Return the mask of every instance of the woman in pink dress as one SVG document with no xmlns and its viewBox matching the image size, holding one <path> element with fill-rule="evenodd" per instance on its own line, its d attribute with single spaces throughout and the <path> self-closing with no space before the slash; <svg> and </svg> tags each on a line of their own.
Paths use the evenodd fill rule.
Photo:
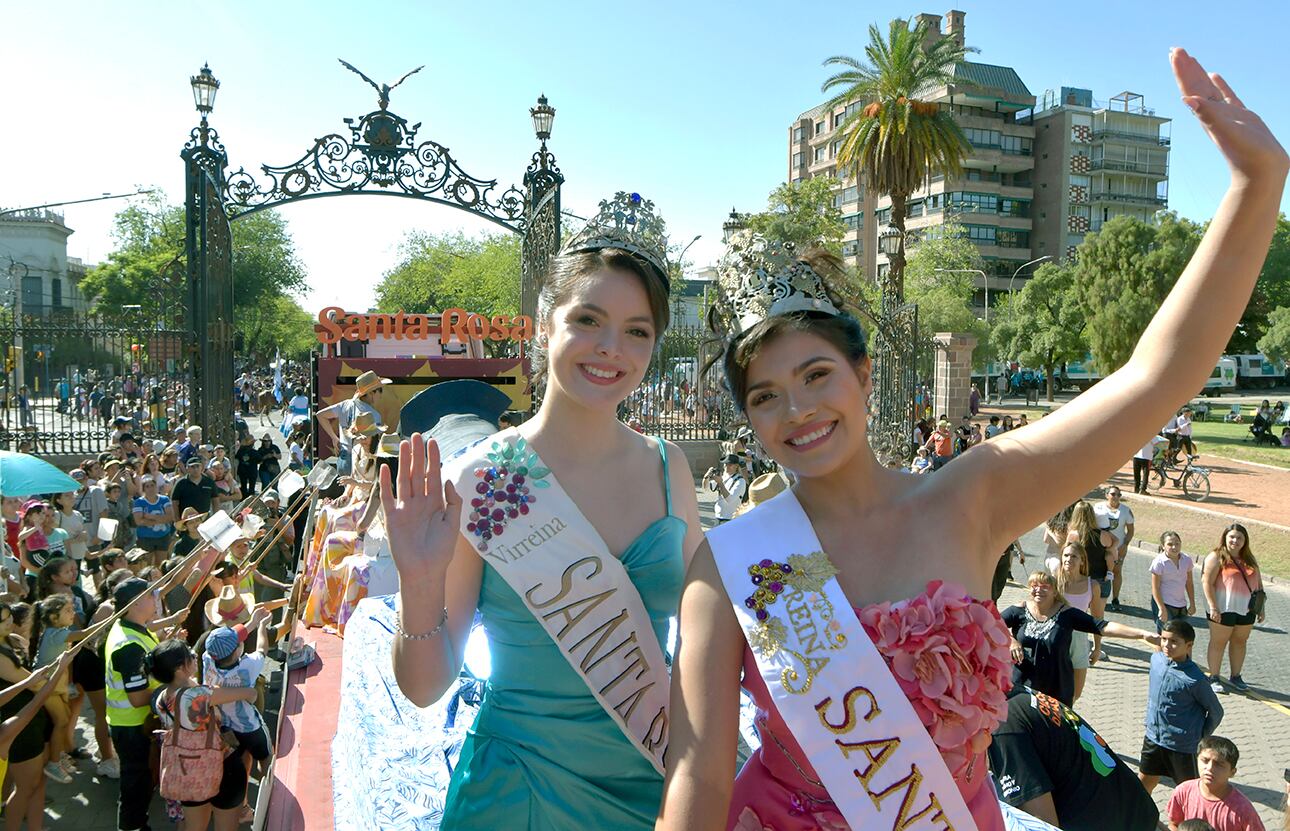
<svg viewBox="0 0 1290 831">
<path fill-rule="evenodd" d="M 850 315 L 800 309 L 745 325 L 722 359 L 732 394 L 768 455 L 797 476 L 790 496 L 798 501 L 836 573 L 836 582 L 933 741 L 980 831 L 1004 827 L 984 757 L 991 731 L 1005 715 L 1010 666 L 1007 632 L 988 596 L 999 551 L 1108 477 L 1204 382 L 1246 306 L 1271 241 L 1289 161 L 1273 135 L 1222 80 L 1180 49 L 1170 57 L 1185 104 L 1193 110 L 1231 168 L 1231 184 L 1194 256 L 1150 323 L 1127 364 L 1090 390 L 1029 428 L 1000 435 L 931 476 L 913 477 L 887 468 L 876 459 L 867 434 L 866 404 L 873 389 L 873 368 L 859 324 Z M 667 831 L 842 829 L 846 821 L 770 698 L 743 631 L 711 548 L 705 543 L 694 559 L 680 605 L 681 643 L 674 665 L 665 793 L 657 828 Z M 758 704 L 762 744 L 735 779 L 740 684 Z M 799 260 L 792 270 L 768 276 L 782 299 L 817 262 Z M 847 762 L 859 778 L 877 762 L 871 751 L 854 751 Z M 721 526 L 723 539 L 771 507 L 769 503 Z M 909 829 L 942 828 L 931 812 L 908 824 Z M 996 499 L 1005 488 L 1013 498 Z"/>
</svg>

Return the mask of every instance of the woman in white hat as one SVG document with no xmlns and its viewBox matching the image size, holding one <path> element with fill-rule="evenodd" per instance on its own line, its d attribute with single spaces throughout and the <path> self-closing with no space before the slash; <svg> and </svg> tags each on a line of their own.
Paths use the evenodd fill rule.
<svg viewBox="0 0 1290 831">
<path fill-rule="evenodd" d="M 393 382 L 389 379 L 383 378 L 372 371 L 366 371 L 359 375 L 355 382 L 355 391 L 352 397 L 320 410 L 316 416 L 320 428 L 332 441 L 338 460 L 337 469 L 343 475 L 351 472 L 352 437 L 349 430 L 360 413 L 366 413 L 375 418 L 378 425 L 384 422 L 377 406 L 385 387 Z"/>
<path fill-rule="evenodd" d="M 639 387 L 670 318 L 662 225 L 639 195 L 620 193 L 556 257 L 538 298 L 536 365 L 546 390 L 535 417 L 451 457 L 441 475 L 439 449 L 418 432 L 401 446 L 395 499 L 392 476 L 382 469 L 380 479 L 390 545 L 401 585 L 398 628 L 393 650 L 394 670 L 403 693 L 420 706 L 428 706 L 456 683 L 472 621 L 479 610 L 489 637 L 492 671 L 479 713 L 455 767 L 444 807 L 442 830 L 592 828 L 644 831 L 653 827 L 659 804 L 667 699 L 660 687 L 668 682 L 662 650 L 688 558 L 702 540 L 693 477 L 680 449 L 632 430 L 617 419 L 617 407 Z M 588 600 L 585 578 L 602 581 L 600 600 Z M 610 669 L 633 683 L 619 685 L 599 674 Z M 631 637 L 617 653 L 609 647 Z"/>
</svg>

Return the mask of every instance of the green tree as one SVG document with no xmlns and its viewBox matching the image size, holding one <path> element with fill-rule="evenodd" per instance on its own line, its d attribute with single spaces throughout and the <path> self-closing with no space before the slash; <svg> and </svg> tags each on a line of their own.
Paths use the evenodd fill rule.
<svg viewBox="0 0 1290 831">
<path fill-rule="evenodd" d="M 744 220 L 747 228 L 770 239 L 794 243 L 801 250 L 818 245 L 835 254 L 840 254 L 842 240 L 846 230 L 841 211 L 835 204 L 835 190 L 840 184 L 835 178 L 817 177 L 797 182 L 781 184 L 770 193 L 766 211 L 748 215 Z"/>
<path fill-rule="evenodd" d="M 868 63 L 843 55 L 830 57 L 824 64 L 843 68 L 824 82 L 821 91 L 841 90 L 825 106 L 830 111 L 845 103 L 850 111 L 841 127 L 841 144 L 838 154 L 838 172 L 862 180 L 870 190 L 891 196 L 891 223 L 902 233 L 902 244 L 892 258 L 886 290 L 902 300 L 905 255 L 903 243 L 908 197 L 935 172 L 949 178 L 961 172 L 963 158 L 971 148 L 960 126 L 936 103 L 920 99 L 929 91 L 956 83 L 954 73 L 956 65 L 962 62 L 967 50 L 949 37 L 933 35 L 924 22 L 911 27 L 906 19 L 891 20 L 885 40 L 876 24 L 869 27 L 869 44 L 864 48 Z"/>
<path fill-rule="evenodd" d="M 1279 218 L 1272 242 L 1250 301 L 1225 350 L 1225 354 L 1247 354 L 1258 350 L 1257 342 L 1270 329 L 1270 313 L 1277 308 L 1290 306 L 1290 222 L 1283 213 Z"/>
<path fill-rule="evenodd" d="M 277 294 L 257 305 L 240 309 L 237 316 L 236 327 L 243 334 L 244 352 L 256 366 L 266 366 L 278 354 L 290 360 L 304 360 L 316 344 L 313 332 L 315 317 L 307 312 L 291 295 Z"/>
<path fill-rule="evenodd" d="M 990 354 L 988 328 L 985 322 L 976 316 L 971 304 L 975 291 L 974 276 L 969 271 L 983 268 L 983 262 L 977 247 L 968 237 L 962 226 L 951 221 L 911 240 L 905 274 L 905 284 L 908 300 L 918 304 L 918 329 L 920 349 L 919 373 L 930 378 L 934 356 L 930 343 L 933 335 L 938 332 L 973 333 L 979 339 L 973 355 L 974 366 L 988 361 Z"/>
<path fill-rule="evenodd" d="M 1070 265 L 1043 264 L 1018 293 L 997 309 L 992 335 L 995 354 L 1018 359 L 1024 365 L 1044 368 L 1047 379 L 1047 401 L 1054 400 L 1053 376 L 1062 363 L 1081 358 L 1088 350 L 1083 337 L 1084 321 L 1083 314 L 1072 297 L 1077 271 Z"/>
<path fill-rule="evenodd" d="M 403 243 L 401 262 L 384 275 L 376 290 L 376 310 L 382 312 L 438 313 L 449 308 L 460 308 L 483 315 L 518 314 L 520 302 L 520 241 L 518 235 L 502 234 L 471 238 L 460 232 L 447 234 L 412 233 Z M 506 342 L 484 341 L 485 349 L 498 355 L 510 347 Z"/>
<path fill-rule="evenodd" d="M 1280 306 L 1272 311 L 1268 316 L 1268 326 L 1266 332 L 1257 342 L 1258 351 L 1274 361 L 1290 362 L 1290 306 Z"/>
<path fill-rule="evenodd" d="M 1072 296 L 1085 320 L 1085 332 L 1095 367 L 1104 375 L 1116 370 L 1128 360 L 1139 338 L 1191 257 L 1201 237 L 1201 227 L 1170 212 L 1161 212 L 1153 224 L 1127 215 L 1106 221 L 1099 232 L 1089 235 L 1078 248 Z"/>
<path fill-rule="evenodd" d="M 155 197 L 123 209 L 115 216 L 113 236 L 116 246 L 103 263 L 89 272 L 80 285 L 81 292 L 91 300 L 94 312 L 127 325 L 141 320 L 150 327 L 156 320 L 173 319 L 188 301 L 186 290 L 184 208 L 168 205 Z M 264 211 L 232 222 L 234 326 L 243 336 L 244 347 L 257 359 L 281 349 L 285 354 L 297 346 L 302 332 L 294 327 L 300 317 L 286 314 L 292 305 L 301 308 L 289 295 L 306 287 L 307 279 L 285 222 L 276 212 Z M 262 323 L 270 312 L 282 312 L 272 325 Z M 139 305 L 143 311 L 131 314 L 121 307 Z M 303 336 L 310 336 L 311 325 L 304 327 Z"/>
</svg>

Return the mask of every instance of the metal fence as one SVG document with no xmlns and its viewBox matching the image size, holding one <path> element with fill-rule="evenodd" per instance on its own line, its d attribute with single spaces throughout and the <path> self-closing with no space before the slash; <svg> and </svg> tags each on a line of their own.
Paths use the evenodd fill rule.
<svg viewBox="0 0 1290 831">
<path fill-rule="evenodd" d="M 720 439 L 722 429 L 730 426 L 736 417 L 729 399 L 723 392 L 723 380 L 718 366 L 705 374 L 704 367 L 721 350 L 707 329 L 699 326 L 671 327 L 666 333 L 640 387 L 624 403 L 624 421 L 636 420 L 647 435 L 658 435 L 671 441 Z"/>
<path fill-rule="evenodd" d="M 69 309 L 52 308 L 40 314 L 0 319 L 0 343 L 7 347 L 5 372 L 0 382 L 0 448 L 43 454 L 92 454 L 108 448 L 114 419 L 121 415 L 130 420 L 129 429 L 141 438 L 169 438 L 174 426 L 185 424 L 191 399 L 189 335 L 179 319 L 149 315 L 143 307 L 108 317 L 75 313 Z"/>
</svg>

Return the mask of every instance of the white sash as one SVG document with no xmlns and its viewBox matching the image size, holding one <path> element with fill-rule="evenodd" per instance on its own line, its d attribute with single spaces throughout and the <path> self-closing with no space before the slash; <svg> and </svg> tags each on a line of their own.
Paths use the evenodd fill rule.
<svg viewBox="0 0 1290 831">
<path fill-rule="evenodd" d="M 719 572 L 773 701 L 843 817 L 857 831 L 924 829 L 976 831 L 976 825 L 955 782 L 931 738 L 879 652 L 865 632 L 834 575 L 836 571 L 823 552 L 809 519 L 790 489 L 742 517 L 708 531 L 707 538 Z"/>
<path fill-rule="evenodd" d="M 669 676 L 661 648 L 644 605 L 624 566 L 609 550 L 602 538 L 514 427 L 478 443 L 443 463 L 443 477 L 453 481 L 464 502 L 461 533 L 518 595 L 621 731 L 661 774 L 668 733 Z"/>
</svg>

